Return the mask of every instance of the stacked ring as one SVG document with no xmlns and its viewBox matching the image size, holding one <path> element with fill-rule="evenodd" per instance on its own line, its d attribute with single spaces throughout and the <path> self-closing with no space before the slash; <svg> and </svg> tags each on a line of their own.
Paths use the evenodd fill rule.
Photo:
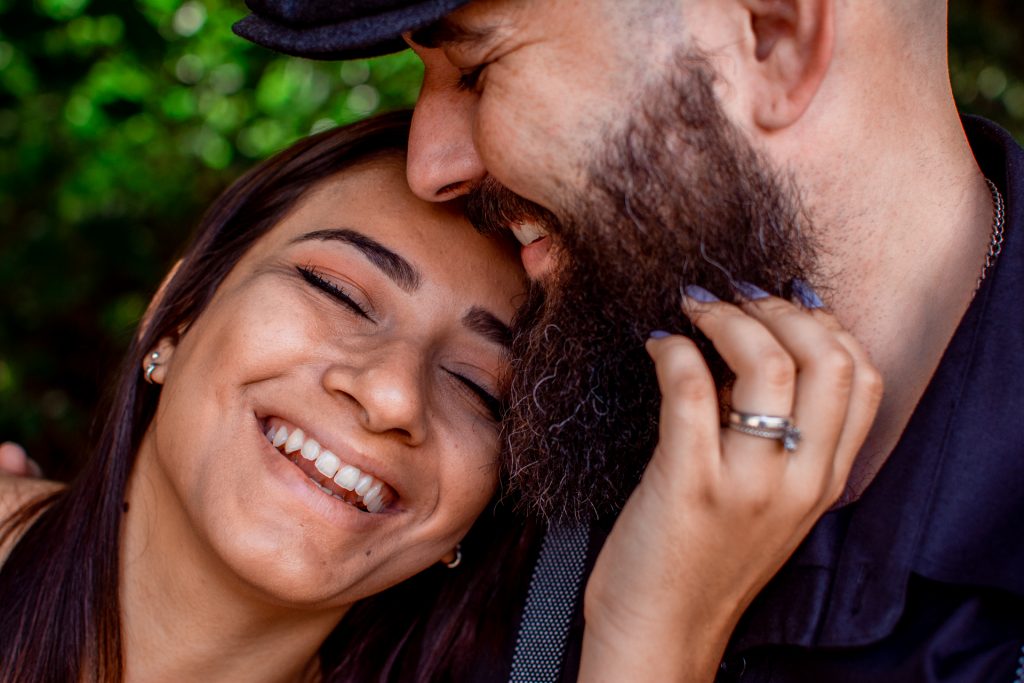
<svg viewBox="0 0 1024 683">
<path fill-rule="evenodd" d="M 736 431 L 752 436 L 780 441 L 784 449 L 788 452 L 795 451 L 801 439 L 801 431 L 792 423 L 792 419 L 787 417 L 744 413 L 730 409 L 727 426 Z"/>
</svg>

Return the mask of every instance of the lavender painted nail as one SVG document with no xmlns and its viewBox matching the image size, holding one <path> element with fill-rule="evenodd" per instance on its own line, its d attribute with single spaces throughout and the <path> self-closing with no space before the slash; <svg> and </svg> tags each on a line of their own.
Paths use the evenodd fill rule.
<svg viewBox="0 0 1024 683">
<path fill-rule="evenodd" d="M 770 295 L 760 288 L 752 284 L 744 282 L 738 282 L 734 284 L 736 289 L 746 300 L 755 301 L 761 299 L 768 298 Z"/>
<path fill-rule="evenodd" d="M 824 308 L 824 304 L 820 297 L 811 286 L 802 280 L 796 279 L 792 284 L 794 295 L 797 299 L 805 308 L 812 309 Z"/>
<path fill-rule="evenodd" d="M 707 290 L 697 285 L 687 285 L 683 290 L 686 296 L 700 303 L 711 303 L 718 302 L 719 298 Z"/>
<path fill-rule="evenodd" d="M 655 330 L 650 333 L 649 337 L 652 339 L 662 339 L 671 336 L 671 333 L 663 330 Z"/>
</svg>

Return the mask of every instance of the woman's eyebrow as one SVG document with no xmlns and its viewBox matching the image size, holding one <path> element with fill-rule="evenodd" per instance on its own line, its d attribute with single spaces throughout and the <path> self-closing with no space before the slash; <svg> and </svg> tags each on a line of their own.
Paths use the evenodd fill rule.
<svg viewBox="0 0 1024 683">
<path fill-rule="evenodd" d="M 412 293 L 420 287 L 421 276 L 418 270 L 403 257 L 371 238 L 355 230 L 348 228 L 332 228 L 313 231 L 292 239 L 291 244 L 309 241 L 337 241 L 356 247 L 374 265 L 406 292 Z"/>
<path fill-rule="evenodd" d="M 474 306 L 463 318 L 463 324 L 472 331 L 507 349 L 511 346 L 511 329 L 493 314 L 485 309 Z"/>
</svg>

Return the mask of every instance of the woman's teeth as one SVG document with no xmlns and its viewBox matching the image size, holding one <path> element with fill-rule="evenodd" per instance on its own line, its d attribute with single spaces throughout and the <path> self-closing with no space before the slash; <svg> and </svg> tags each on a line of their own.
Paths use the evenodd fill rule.
<svg viewBox="0 0 1024 683">
<path fill-rule="evenodd" d="M 322 491 L 349 504 L 372 513 L 381 512 L 393 498 L 393 493 L 385 483 L 351 465 L 343 464 L 340 458 L 311 438 L 307 438 L 301 428 L 293 428 L 290 432 L 286 426 L 269 426 L 266 436 L 272 445 L 284 454 L 297 461 L 297 456 L 312 463 L 318 473 L 328 480 L 326 486 L 304 469 Z"/>
<path fill-rule="evenodd" d="M 339 469 L 341 464 L 339 458 L 329 451 L 325 451 L 315 461 L 315 467 L 322 475 L 328 478 L 333 478 Z"/>
</svg>

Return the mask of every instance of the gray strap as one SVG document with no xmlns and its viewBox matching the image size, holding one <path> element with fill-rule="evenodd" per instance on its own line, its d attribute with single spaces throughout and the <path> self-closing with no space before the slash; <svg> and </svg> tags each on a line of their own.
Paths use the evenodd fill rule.
<svg viewBox="0 0 1024 683">
<path fill-rule="evenodd" d="M 561 673 L 569 630 L 580 592 L 580 584 L 585 570 L 590 528 L 585 524 L 574 527 L 551 525 L 546 532 L 531 580 L 513 657 L 510 683 L 557 683 Z"/>
</svg>

